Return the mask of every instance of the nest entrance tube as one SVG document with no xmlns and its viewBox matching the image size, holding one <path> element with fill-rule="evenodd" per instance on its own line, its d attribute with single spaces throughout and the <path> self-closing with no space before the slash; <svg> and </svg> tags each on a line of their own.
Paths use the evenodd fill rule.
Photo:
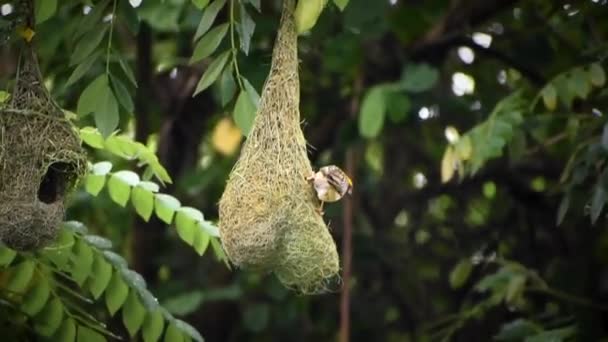
<svg viewBox="0 0 608 342">
<path fill-rule="evenodd" d="M 274 47 L 270 73 L 264 85 L 258 110 L 250 133 L 244 145 L 240 156 L 231 173 L 219 205 L 220 229 L 221 240 L 228 256 L 235 265 L 275 273 L 283 284 L 302 293 L 318 293 L 328 290 L 330 283 L 338 278 L 339 260 L 335 244 L 323 219 L 315 209 L 320 205 L 312 187 L 305 179 L 313 171 L 307 153 L 306 141 L 300 126 L 300 88 L 298 71 L 297 34 L 293 14 L 296 0 L 284 0 L 280 26 Z"/>
<path fill-rule="evenodd" d="M 44 86 L 33 47 L 29 44 L 24 45 L 20 58 L 14 88 L 9 102 L 0 106 L 0 240 L 10 247 L 19 250 L 31 250 L 43 247 L 56 237 L 59 227 L 64 218 L 66 196 L 86 169 L 87 161 L 77 133 L 62 111 L 55 103 Z"/>
</svg>

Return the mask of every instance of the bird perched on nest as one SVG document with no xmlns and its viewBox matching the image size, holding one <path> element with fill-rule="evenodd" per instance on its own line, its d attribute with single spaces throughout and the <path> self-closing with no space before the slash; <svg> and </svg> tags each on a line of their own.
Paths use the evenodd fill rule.
<svg viewBox="0 0 608 342">
<path fill-rule="evenodd" d="M 314 188 L 321 203 L 321 206 L 318 210 L 321 215 L 323 214 L 323 206 L 324 202 L 335 202 L 341 199 L 344 195 L 352 193 L 353 185 L 352 181 L 347 174 L 338 167 L 334 165 L 331 165 L 320 168 L 317 172 L 313 172 L 306 179 L 313 184 Z"/>
</svg>

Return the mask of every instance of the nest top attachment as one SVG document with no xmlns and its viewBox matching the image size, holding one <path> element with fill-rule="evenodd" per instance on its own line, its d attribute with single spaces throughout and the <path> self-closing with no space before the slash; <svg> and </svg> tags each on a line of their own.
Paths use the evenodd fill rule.
<svg viewBox="0 0 608 342">
<path fill-rule="evenodd" d="M 316 210 L 319 203 L 312 187 L 306 180 L 312 169 L 307 153 L 306 141 L 300 126 L 300 88 L 298 71 L 297 34 L 293 14 L 296 0 L 284 0 L 280 26 L 273 51 L 271 70 L 263 88 L 260 103 L 252 129 L 243 147 L 240 157 L 232 171 L 220 202 L 220 233 L 223 245 L 230 259 L 235 265 L 275 273 L 283 284 L 302 293 L 316 293 L 325 291 L 332 282 L 338 278 L 339 260 L 335 244 L 322 218 Z"/>
<path fill-rule="evenodd" d="M 8 103 L 0 108 L 0 239 L 10 247 L 20 250 L 29 250 L 39 248 L 53 240 L 64 217 L 66 196 L 86 170 L 86 156 L 80 144 L 80 139 L 61 109 L 57 106 L 44 86 L 33 47 L 29 44 L 25 44 L 20 58 L 14 90 Z"/>
</svg>

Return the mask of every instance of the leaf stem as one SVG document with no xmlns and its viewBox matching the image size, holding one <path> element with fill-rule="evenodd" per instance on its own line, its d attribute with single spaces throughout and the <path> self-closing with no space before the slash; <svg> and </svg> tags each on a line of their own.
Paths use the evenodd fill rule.
<svg viewBox="0 0 608 342">
<path fill-rule="evenodd" d="M 244 85 L 241 77 L 239 68 L 237 58 L 238 49 L 236 48 L 235 41 L 234 27 L 235 23 L 234 14 L 234 4 L 235 0 L 230 0 L 230 28 L 232 57 L 232 61 L 237 80 L 241 91 L 245 90 L 244 89 Z"/>
<path fill-rule="evenodd" d="M 113 35 L 114 22 L 116 14 L 116 12 L 117 0 L 113 0 L 113 6 L 109 32 L 108 42 L 106 52 L 106 75 L 110 75 L 109 74 L 110 54 Z"/>
<path fill-rule="evenodd" d="M 584 307 L 601 311 L 608 311 L 608 306 L 601 304 L 597 304 L 585 298 L 578 297 L 552 288 L 532 287 L 525 290 L 532 292 L 542 293 L 560 300 L 583 307 Z"/>
</svg>

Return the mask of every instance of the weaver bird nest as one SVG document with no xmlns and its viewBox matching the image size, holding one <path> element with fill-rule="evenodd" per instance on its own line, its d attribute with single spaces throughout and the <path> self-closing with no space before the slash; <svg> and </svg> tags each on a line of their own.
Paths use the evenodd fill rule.
<svg viewBox="0 0 608 342">
<path fill-rule="evenodd" d="M 86 169 L 86 158 L 80 144 L 79 138 L 70 122 L 66 120 L 63 112 L 53 101 L 43 84 L 35 54 L 31 46 L 27 43 L 20 59 L 14 90 L 9 101 L 0 107 L 0 238 L 7 246 L 20 250 L 29 250 L 39 248 L 53 240 L 64 217 L 64 203 L 66 195 Z"/>
<path fill-rule="evenodd" d="M 307 155 L 306 141 L 300 126 L 300 88 L 298 70 L 297 35 L 293 14 L 295 0 L 284 0 L 283 13 L 273 52 L 271 70 L 263 89 L 259 107 L 250 133 L 243 147 L 240 157 L 231 173 L 219 205 L 220 233 L 222 242 L 228 256 L 235 265 L 275 273 L 283 284 L 302 293 L 316 293 L 325 291 L 332 282 L 338 279 L 339 259 L 335 244 L 322 217 L 318 212 L 319 202 L 311 185 L 306 180 L 313 170 Z"/>
</svg>

